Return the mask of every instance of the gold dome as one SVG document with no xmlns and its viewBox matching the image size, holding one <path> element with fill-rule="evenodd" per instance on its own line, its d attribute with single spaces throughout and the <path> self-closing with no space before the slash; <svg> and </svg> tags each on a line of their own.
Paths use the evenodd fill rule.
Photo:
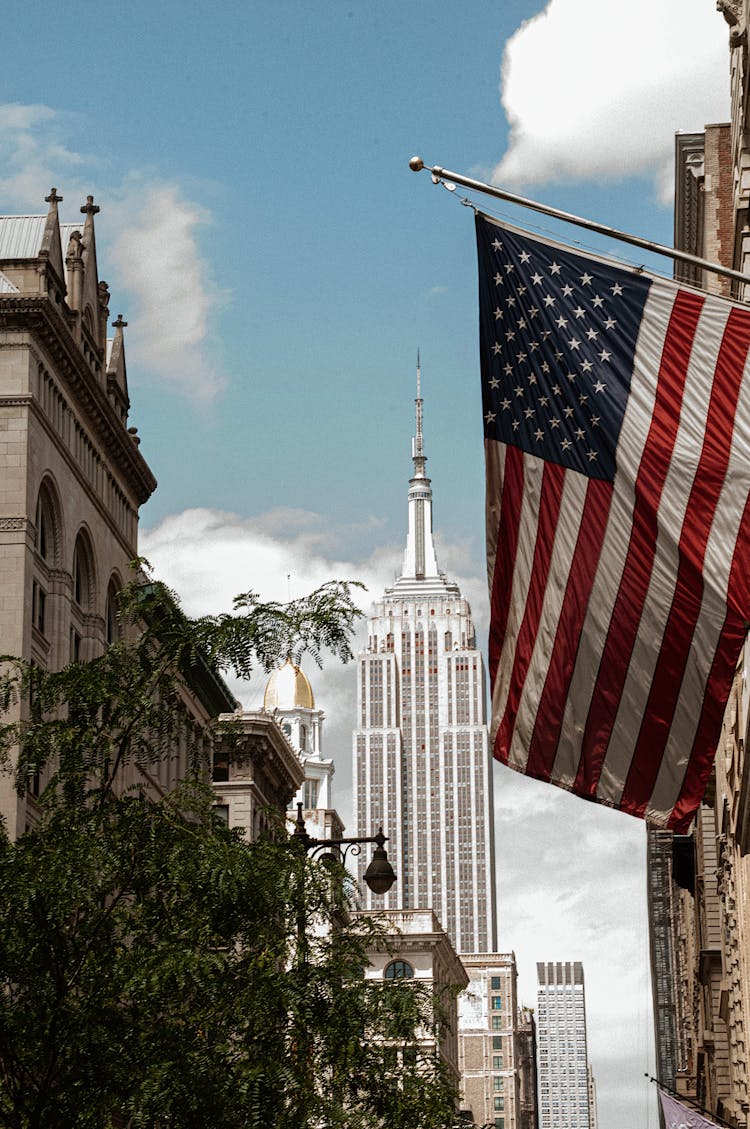
<svg viewBox="0 0 750 1129">
<path fill-rule="evenodd" d="M 299 667 L 293 663 L 289 656 L 284 665 L 273 672 L 268 681 L 265 689 L 263 707 L 267 710 L 277 709 L 288 710 L 300 707 L 315 709 L 314 697 L 309 680 Z"/>
</svg>

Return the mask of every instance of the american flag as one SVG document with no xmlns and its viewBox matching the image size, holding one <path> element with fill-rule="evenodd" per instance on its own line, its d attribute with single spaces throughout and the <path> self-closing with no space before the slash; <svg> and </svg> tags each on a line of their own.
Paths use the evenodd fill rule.
<svg viewBox="0 0 750 1129">
<path fill-rule="evenodd" d="M 479 261 L 480 341 L 487 484 L 487 540 L 491 611 L 490 648 L 494 755 L 515 770 L 678 831 L 686 830 L 704 794 L 750 612 L 750 389 L 746 370 L 750 340 L 750 309 L 513 229 L 480 214 L 476 220 Z"/>
</svg>

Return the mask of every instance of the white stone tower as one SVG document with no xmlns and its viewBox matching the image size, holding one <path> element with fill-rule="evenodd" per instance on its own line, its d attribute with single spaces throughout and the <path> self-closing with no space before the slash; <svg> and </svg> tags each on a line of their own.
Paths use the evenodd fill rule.
<svg viewBox="0 0 750 1129">
<path fill-rule="evenodd" d="M 272 672 L 265 689 L 263 709 L 272 714 L 298 754 L 305 774 L 305 781 L 291 802 L 290 809 L 295 812 L 297 803 L 301 801 L 308 833 L 316 837 L 335 837 L 342 834 L 343 826 L 337 813 L 332 808 L 332 779 L 335 770 L 333 760 L 322 756 L 322 734 L 325 715 L 322 709 L 316 708 L 312 686 L 303 671 L 288 657 L 284 665 Z"/>
<path fill-rule="evenodd" d="M 356 833 L 368 836 L 381 825 L 389 837 L 388 854 L 398 878 L 395 887 L 382 899 L 364 890 L 368 908 L 432 908 L 459 952 L 491 952 L 496 946 L 492 772 L 486 723 L 484 663 L 476 644 L 470 608 L 457 586 L 438 569 L 432 529 L 432 489 L 425 472 L 422 423 L 421 370 L 417 361 L 416 432 L 412 450 L 414 469 L 408 492 L 408 534 L 402 574 L 372 608 L 366 649 L 358 657 L 358 715 L 353 741 Z"/>
</svg>

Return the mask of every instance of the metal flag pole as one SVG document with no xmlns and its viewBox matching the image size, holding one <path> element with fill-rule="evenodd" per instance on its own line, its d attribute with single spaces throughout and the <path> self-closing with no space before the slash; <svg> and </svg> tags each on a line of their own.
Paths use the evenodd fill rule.
<svg viewBox="0 0 750 1129">
<path fill-rule="evenodd" d="M 690 1097 L 679 1092 L 658 1079 L 645 1072 L 644 1076 L 659 1089 L 664 1091 L 683 1104 L 688 1103 L 697 1112 L 704 1116 L 704 1120 L 708 1120 L 722 1129 L 734 1129 L 731 1124 L 718 1115 L 711 1112 L 697 1102 L 697 1100 Z"/>
<path fill-rule="evenodd" d="M 447 180 L 511 203 L 516 204 L 630 244 L 701 268 L 730 278 L 746 285 L 750 283 L 750 276 L 690 254 L 613 228 L 520 196 L 437 166 L 426 166 L 420 156 L 413 156 L 408 163 L 414 173 L 425 169 L 431 173 L 434 181 Z"/>
</svg>

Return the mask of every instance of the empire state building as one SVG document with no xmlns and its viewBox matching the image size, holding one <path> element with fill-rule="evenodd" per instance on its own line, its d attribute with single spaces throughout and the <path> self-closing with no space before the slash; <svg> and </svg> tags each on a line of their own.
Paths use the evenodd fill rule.
<svg viewBox="0 0 750 1129">
<path fill-rule="evenodd" d="M 381 824 L 389 837 L 388 853 L 399 880 L 383 900 L 365 888 L 366 908 L 432 908 L 459 952 L 484 953 L 496 948 L 492 771 L 486 722 L 484 663 L 476 642 L 470 607 L 456 584 L 439 571 L 433 538 L 431 482 L 425 473 L 422 421 L 424 411 L 417 365 L 416 434 L 412 445 L 413 475 L 409 483 L 407 540 L 402 573 L 370 611 L 367 648 L 358 657 L 357 725 L 353 737 L 356 834 L 368 835 Z"/>
</svg>

